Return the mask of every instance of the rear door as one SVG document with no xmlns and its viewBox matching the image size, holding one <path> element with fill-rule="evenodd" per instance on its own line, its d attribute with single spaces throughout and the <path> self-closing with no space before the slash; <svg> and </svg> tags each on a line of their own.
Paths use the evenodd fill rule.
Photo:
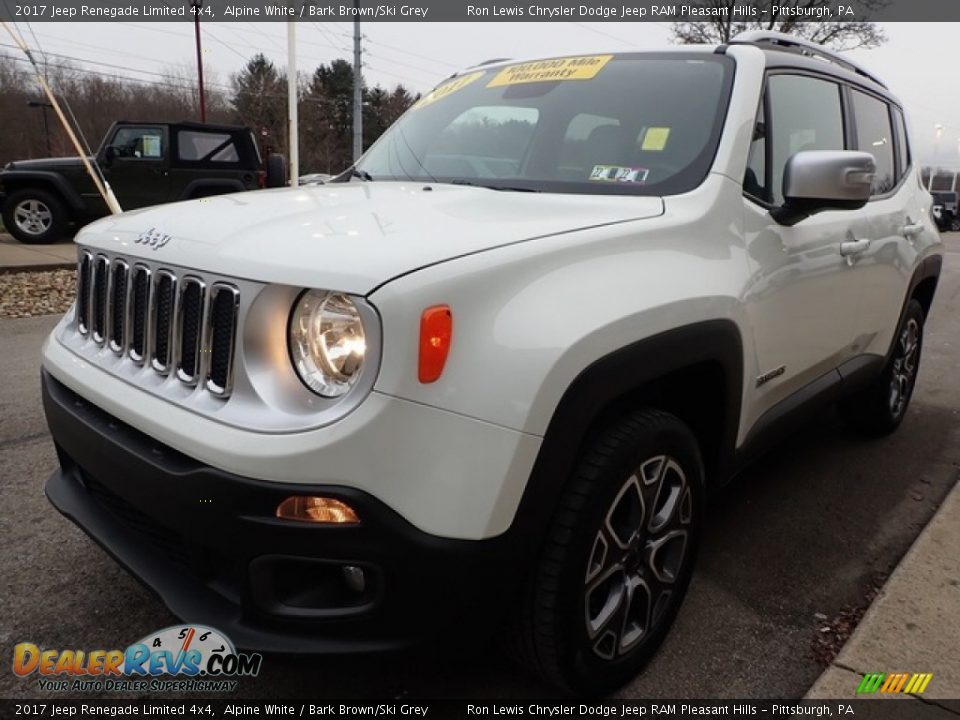
<svg viewBox="0 0 960 720">
<path fill-rule="evenodd" d="M 910 182 L 908 176 L 911 159 L 901 110 L 886 99 L 857 88 L 850 88 L 850 103 L 855 130 L 857 148 L 874 156 L 877 167 L 871 200 L 865 209 L 865 237 L 870 240 L 869 247 L 851 260 L 855 281 L 862 292 L 858 316 L 856 346 L 860 353 L 885 355 L 892 340 L 918 254 L 918 246 L 923 248 L 925 234 L 930 230 L 919 185 L 916 180 Z"/>
<path fill-rule="evenodd" d="M 747 387 L 746 428 L 774 405 L 800 390 L 816 388 L 840 378 L 835 368 L 855 354 L 854 341 L 860 295 L 850 266 L 839 250 L 842 242 L 858 239 L 863 231 L 863 211 L 840 210 L 820 212 L 788 228 L 772 219 L 770 210 L 783 204 L 782 183 L 786 161 L 795 153 L 808 150 L 842 150 L 849 147 L 851 131 L 843 110 L 843 87 L 834 78 L 791 70 L 773 71 L 768 75 L 764 102 L 759 112 L 744 181 L 744 232 L 752 277 L 745 291 L 745 303 L 754 335 L 758 376 L 743 379 Z"/>
</svg>

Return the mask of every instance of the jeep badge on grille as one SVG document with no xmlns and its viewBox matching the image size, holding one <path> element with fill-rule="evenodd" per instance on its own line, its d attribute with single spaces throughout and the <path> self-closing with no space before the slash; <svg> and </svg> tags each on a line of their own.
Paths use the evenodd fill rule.
<svg viewBox="0 0 960 720">
<path fill-rule="evenodd" d="M 157 250 L 166 245 L 172 239 L 171 235 L 160 232 L 154 228 L 143 232 L 133 241 L 137 244 L 143 244 L 148 246 L 155 250 Z"/>
</svg>

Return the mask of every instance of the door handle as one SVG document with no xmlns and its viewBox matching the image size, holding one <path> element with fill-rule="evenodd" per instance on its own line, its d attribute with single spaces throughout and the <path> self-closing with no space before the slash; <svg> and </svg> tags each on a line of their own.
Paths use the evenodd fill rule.
<svg viewBox="0 0 960 720">
<path fill-rule="evenodd" d="M 845 241 L 840 244 L 840 254 L 845 257 L 849 257 L 857 255 L 867 250 L 871 243 L 871 239 L 860 239 L 852 241 Z"/>
<path fill-rule="evenodd" d="M 908 217 L 908 222 L 902 227 L 901 232 L 905 237 L 910 238 L 923 232 L 924 228 L 923 223 L 911 223 Z"/>
</svg>

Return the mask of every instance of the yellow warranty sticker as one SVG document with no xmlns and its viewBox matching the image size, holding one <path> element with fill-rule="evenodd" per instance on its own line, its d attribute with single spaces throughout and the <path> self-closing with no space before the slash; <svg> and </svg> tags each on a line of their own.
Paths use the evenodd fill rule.
<svg viewBox="0 0 960 720">
<path fill-rule="evenodd" d="M 641 148 L 644 151 L 663 151 L 666 145 L 670 134 L 670 127 L 649 127 L 645 133 Z"/>
<path fill-rule="evenodd" d="M 414 104 L 412 109 L 417 109 L 433 103 L 448 96 L 453 93 L 472 83 L 484 75 L 484 71 L 480 71 L 459 77 L 434 89 Z"/>
<path fill-rule="evenodd" d="M 538 61 L 509 66 L 503 69 L 487 84 L 488 88 L 527 83 L 575 80 L 586 80 L 594 78 L 613 57 L 612 55 L 570 57 Z"/>
</svg>

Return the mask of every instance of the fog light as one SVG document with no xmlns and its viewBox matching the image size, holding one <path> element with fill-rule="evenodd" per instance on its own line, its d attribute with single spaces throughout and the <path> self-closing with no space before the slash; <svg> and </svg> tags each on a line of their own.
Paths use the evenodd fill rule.
<svg viewBox="0 0 960 720">
<path fill-rule="evenodd" d="M 345 524 L 359 523 L 359 519 L 355 511 L 348 505 L 336 499 L 330 498 L 310 496 L 294 496 L 286 499 L 279 504 L 276 511 L 276 516 L 281 519 L 302 521 L 318 523 Z"/>
<path fill-rule="evenodd" d="M 351 590 L 359 594 L 365 590 L 366 584 L 366 578 L 363 569 L 355 566 L 344 566 L 342 570 L 344 581 Z"/>
</svg>

